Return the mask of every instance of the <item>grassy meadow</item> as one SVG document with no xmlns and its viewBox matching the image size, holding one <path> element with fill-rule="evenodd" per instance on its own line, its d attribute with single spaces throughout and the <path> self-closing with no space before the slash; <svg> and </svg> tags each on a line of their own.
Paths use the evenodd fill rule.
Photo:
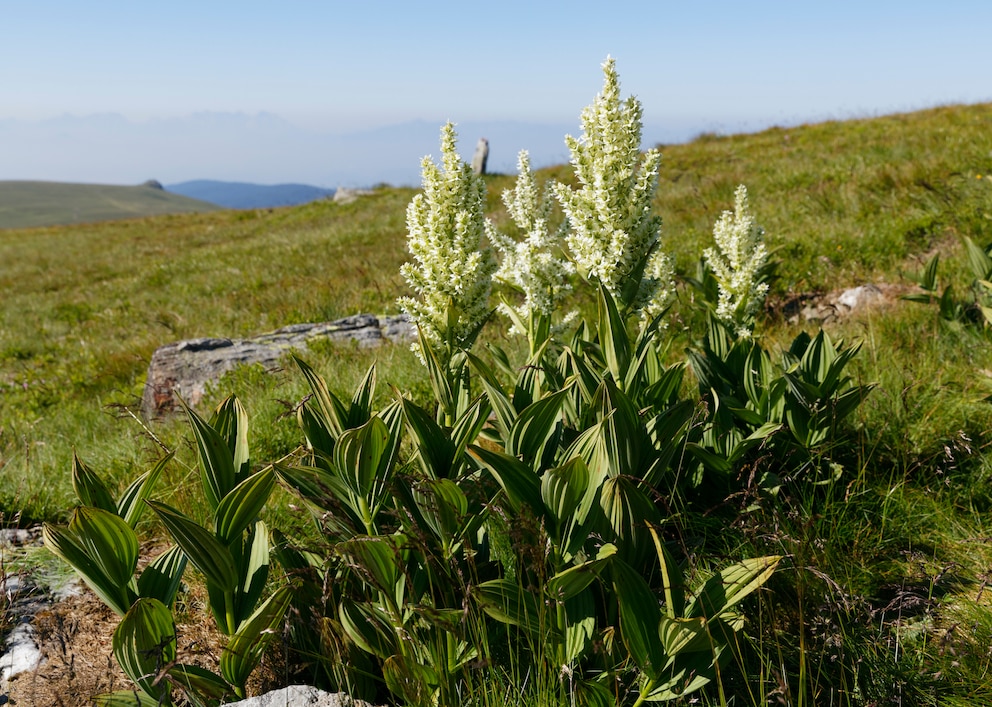
<svg viewBox="0 0 992 707">
<path fill-rule="evenodd" d="M 719 513 L 686 521 L 686 544 L 719 548 L 730 559 L 775 553 L 787 559 L 750 606 L 743 657 L 722 680 L 733 704 L 857 705 L 992 704 L 992 529 L 988 520 L 992 504 L 992 350 L 987 328 L 940 320 L 935 306 L 898 302 L 828 325 L 833 337 L 863 346 L 852 367 L 857 382 L 877 385 L 856 413 L 856 444 L 835 454 L 843 463 L 834 482 L 723 523 Z M 196 458 L 184 421 L 143 423 L 136 416 L 148 362 L 156 346 L 181 339 L 208 336 L 244 337 L 294 323 L 330 320 L 359 312 L 396 313 L 395 297 L 407 293 L 398 268 L 406 259 L 404 210 L 415 190 L 384 187 L 348 205 L 323 202 L 283 209 L 167 215 L 81 225 L 0 230 L 0 522 L 65 521 L 75 498 L 68 478 L 73 449 L 93 468 L 124 485 L 168 448 L 178 454 L 166 473 L 165 500 L 181 508 L 191 504 Z M 719 213 L 732 207 L 735 187 L 747 184 L 753 212 L 780 264 L 758 332 L 769 348 L 786 346 L 807 323 L 791 323 L 784 311 L 796 299 L 867 283 L 912 285 L 911 275 L 939 252 L 941 283 L 965 298 L 970 281 L 962 235 L 986 247 L 992 240 L 992 104 L 946 107 L 901 115 L 767 130 L 753 135 L 702 136 L 687 144 L 665 146 L 656 209 L 664 220 L 662 246 L 675 255 L 679 275 L 691 278 Z M 301 376 L 290 367 L 271 375 L 248 367 L 222 380 L 211 402 L 236 392 L 251 415 L 253 462 L 272 461 L 292 452 L 302 440 L 291 409 L 307 392 Z M 306 357 L 338 395 L 348 396 L 375 357 L 380 380 L 417 399 L 428 398 L 428 385 L 417 358 L 401 346 L 364 350 L 348 345 L 324 345 Z M 703 324 L 687 305 L 694 291 L 682 286 L 669 326 L 673 362 L 701 337 Z M 490 213 L 499 224 L 508 221 L 499 194 L 513 185 L 513 175 L 487 176 Z M 563 165 L 538 174 L 568 183 L 572 172 Z M 513 347 L 496 321 L 483 336 Z"/>
</svg>

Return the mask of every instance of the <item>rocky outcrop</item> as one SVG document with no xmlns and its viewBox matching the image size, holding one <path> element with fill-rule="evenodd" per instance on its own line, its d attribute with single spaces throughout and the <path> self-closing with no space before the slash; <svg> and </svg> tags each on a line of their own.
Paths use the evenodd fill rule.
<svg viewBox="0 0 992 707">
<path fill-rule="evenodd" d="M 354 700 L 344 693 L 328 693 L 311 686 L 294 685 L 259 696 L 228 704 L 228 707 L 373 707 L 370 703 L 360 700 Z"/>
<path fill-rule="evenodd" d="M 864 311 L 889 306 L 899 301 L 900 297 L 914 290 L 904 286 L 882 283 L 867 284 L 852 288 L 834 291 L 824 296 L 797 297 L 784 310 L 787 319 L 790 323 L 811 322 L 823 324 L 843 319 Z"/>
<path fill-rule="evenodd" d="M 416 339 L 416 329 L 404 315 L 379 318 L 370 314 L 360 314 L 329 323 L 297 324 L 249 339 L 199 338 L 164 345 L 153 353 L 142 398 L 142 415 L 147 420 L 163 417 L 177 410 L 179 406 L 177 395 L 193 407 L 199 404 L 209 383 L 218 381 L 222 375 L 240 365 L 259 364 L 268 370 L 278 369 L 291 351 L 305 353 L 309 343 L 316 340 L 355 341 L 361 346 L 376 346 L 386 341 L 407 342 Z"/>
</svg>

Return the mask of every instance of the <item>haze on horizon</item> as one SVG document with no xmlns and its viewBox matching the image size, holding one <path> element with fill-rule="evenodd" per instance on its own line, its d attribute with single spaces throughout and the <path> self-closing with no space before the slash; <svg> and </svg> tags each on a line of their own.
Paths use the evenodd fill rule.
<svg viewBox="0 0 992 707">
<path fill-rule="evenodd" d="M 842 0 L 828 5 L 762 0 L 751 2 L 616 2 L 610 8 L 582 1 L 537 3 L 514 0 L 484 9 L 446 0 L 423 6 L 395 3 L 242 2 L 138 4 L 114 0 L 85 4 L 61 0 L 41 0 L 4 7 L 4 40 L 0 45 L 0 178 L 129 184 L 155 178 L 165 183 L 201 178 L 271 183 L 300 182 L 323 186 L 418 183 L 420 157 L 438 153 L 438 128 L 449 119 L 458 125 L 462 154 L 468 158 L 482 134 L 491 139 L 491 169 L 512 173 L 519 148 L 530 149 L 535 166 L 565 161 L 564 133 L 578 133 L 578 115 L 602 86 L 601 64 L 608 54 L 616 58 L 624 95 L 636 95 L 644 107 L 645 144 L 682 141 L 706 130 L 725 133 L 992 100 L 992 73 L 988 69 L 988 28 L 992 26 L 992 3 L 975 0 L 920 1 Z"/>
</svg>

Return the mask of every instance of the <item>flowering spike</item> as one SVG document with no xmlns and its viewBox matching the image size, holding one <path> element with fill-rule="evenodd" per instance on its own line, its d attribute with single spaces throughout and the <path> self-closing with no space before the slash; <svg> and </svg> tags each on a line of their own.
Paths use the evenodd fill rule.
<svg viewBox="0 0 992 707">
<path fill-rule="evenodd" d="M 525 300 L 521 306 L 513 307 L 504 301 L 499 307 L 501 312 L 516 322 L 532 322 L 535 317 L 550 318 L 565 295 L 571 288 L 568 279 L 574 271 L 573 265 L 554 252 L 561 242 L 562 228 L 550 228 L 550 214 L 552 202 L 546 193 L 542 199 L 531 170 L 528 152 L 521 151 L 518 158 L 518 176 L 514 190 L 503 191 L 503 199 L 511 219 L 525 237 L 520 242 L 498 231 L 490 224 L 487 232 L 490 241 L 502 257 L 502 263 L 495 276 L 495 281 L 524 293 Z M 531 335 L 535 332 L 522 331 L 515 323 L 509 332 Z"/>
<path fill-rule="evenodd" d="M 713 272 L 718 284 L 719 295 L 716 313 L 718 318 L 732 325 L 739 339 L 751 337 L 754 318 L 762 305 L 768 290 L 768 284 L 761 277 L 768 255 L 763 239 L 764 230 L 755 224 L 749 210 L 746 186 L 740 184 L 735 193 L 735 205 L 733 213 L 725 210 L 713 228 L 717 249 L 707 248 L 704 252 L 704 258 Z"/>
<path fill-rule="evenodd" d="M 621 101 L 619 82 L 613 58 L 608 58 L 603 66 L 605 80 L 603 90 L 581 114 L 582 138 L 566 137 L 575 174 L 580 186 L 577 191 L 562 185 L 555 185 L 555 193 L 572 225 L 566 241 L 581 276 L 601 282 L 616 297 L 620 298 L 627 311 L 641 311 L 646 315 L 663 310 L 674 295 L 671 260 L 658 250 L 661 219 L 650 212 L 656 189 L 661 156 L 657 150 L 650 150 L 641 157 L 642 107 L 634 97 Z"/>
<path fill-rule="evenodd" d="M 415 261 L 401 266 L 401 274 L 419 297 L 403 297 L 398 300 L 401 307 L 420 327 L 430 345 L 449 359 L 459 349 L 468 349 L 490 312 L 488 303 L 492 276 L 497 266 L 491 250 L 480 250 L 480 243 L 486 229 L 484 180 L 472 172 L 471 166 L 461 161 L 456 150 L 456 136 L 453 124 L 447 123 L 441 130 L 441 168 L 428 157 L 422 160 L 423 192 L 414 197 L 407 208 L 408 247 Z"/>
</svg>

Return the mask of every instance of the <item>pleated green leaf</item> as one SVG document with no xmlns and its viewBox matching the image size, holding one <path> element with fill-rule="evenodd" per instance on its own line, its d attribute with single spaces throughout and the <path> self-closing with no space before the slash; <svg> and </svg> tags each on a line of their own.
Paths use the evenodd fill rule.
<svg viewBox="0 0 992 707">
<path fill-rule="evenodd" d="M 71 565 L 89 587 L 113 610 L 119 615 L 123 616 L 131 606 L 135 596 L 127 585 L 120 585 L 109 577 L 103 569 L 76 540 L 75 535 L 67 530 L 46 523 L 43 527 L 44 544 L 55 554 Z"/>
<path fill-rule="evenodd" d="M 513 456 L 481 447 L 470 445 L 469 450 L 471 455 L 493 476 L 503 489 L 512 507 L 517 510 L 526 503 L 534 512 L 542 515 L 546 512 L 542 501 L 540 480 L 531 468 Z"/>
<path fill-rule="evenodd" d="M 270 551 L 267 527 L 262 521 L 257 521 L 252 528 L 246 541 L 244 550 L 245 556 L 238 563 L 242 568 L 242 577 L 239 591 L 236 595 L 236 602 L 235 621 L 239 625 L 254 609 L 264 590 L 268 577 L 270 561 Z"/>
<path fill-rule="evenodd" d="M 127 613 L 113 634 L 112 645 L 114 655 L 125 674 L 148 695 L 165 703 L 169 702 L 169 682 L 159 678 L 176 659 L 176 630 L 172 615 L 166 606 L 155 598 L 139 598 Z"/>
<path fill-rule="evenodd" d="M 617 557 L 612 564 L 613 585 L 618 604 L 620 630 L 623 643 L 633 660 L 641 671 L 652 679 L 656 679 L 661 675 L 665 665 L 665 653 L 658 632 L 661 615 L 656 597 L 641 574 Z"/>
<path fill-rule="evenodd" d="M 723 569 L 706 581 L 686 610 L 686 616 L 714 618 L 724 613 L 763 585 L 771 577 L 780 561 L 781 556 L 767 556 L 755 558 L 749 558 Z"/>
<path fill-rule="evenodd" d="M 376 656 L 384 660 L 393 654 L 397 649 L 397 638 L 388 619 L 381 611 L 372 606 L 362 605 L 350 600 L 344 599 L 339 606 L 339 617 L 343 629 L 349 638 L 365 652 Z"/>
<path fill-rule="evenodd" d="M 221 653 L 220 662 L 221 673 L 225 680 L 237 687 L 243 687 L 262 656 L 269 642 L 279 634 L 279 628 L 293 596 L 293 589 L 287 585 L 278 589 L 256 609 L 254 613 L 241 624 Z"/>
<path fill-rule="evenodd" d="M 196 665 L 179 664 L 172 667 L 168 670 L 169 676 L 191 693 L 212 702 L 222 700 L 233 692 L 231 687 L 222 677 L 211 671 Z"/>
<path fill-rule="evenodd" d="M 92 697 L 93 704 L 97 707 L 162 707 L 162 702 L 158 699 L 136 690 L 122 691 L 97 695 Z"/>
<path fill-rule="evenodd" d="M 158 599 L 166 606 L 171 608 L 176 596 L 187 561 L 187 557 L 177 544 L 159 555 L 142 571 L 137 583 L 139 597 Z"/>
<path fill-rule="evenodd" d="M 611 543 L 607 543 L 600 548 L 596 558 L 571 567 L 553 576 L 548 582 L 548 591 L 552 597 L 561 602 L 566 601 L 579 594 L 598 578 L 617 551 L 616 546 Z"/>
<path fill-rule="evenodd" d="M 146 505 L 142 502 L 147 498 L 166 465 L 173 458 L 173 453 L 169 452 L 166 456 L 159 460 L 152 469 L 139 476 L 124 492 L 116 505 L 116 512 L 134 529 L 145 511 Z"/>
<path fill-rule="evenodd" d="M 250 472 L 250 459 L 248 439 L 248 429 L 249 425 L 247 413 L 237 397 L 231 396 L 222 401 L 215 411 L 209 425 L 214 428 L 226 443 L 230 452 L 234 474 L 234 484 L 240 483 Z"/>
<path fill-rule="evenodd" d="M 75 509 L 67 530 L 88 556 L 116 586 L 123 588 L 131 586 L 138 559 L 139 549 L 137 538 L 130 526 L 114 513 L 96 508 L 82 506 Z"/>
<path fill-rule="evenodd" d="M 268 499 L 275 484 L 275 476 L 273 468 L 269 466 L 245 479 L 222 498 L 215 511 L 215 532 L 218 540 L 222 543 L 228 545 L 240 539 L 243 532 L 256 518 Z"/>
<path fill-rule="evenodd" d="M 234 592 L 238 582 L 237 570 L 230 552 L 227 547 L 215 538 L 213 534 L 178 511 L 160 502 L 148 501 L 173 538 L 196 568 L 204 575 L 208 583 L 215 585 L 222 592 Z"/>
<path fill-rule="evenodd" d="M 103 480 L 88 466 L 79 459 L 75 451 L 73 451 L 71 478 L 73 488 L 82 505 L 94 507 L 113 513 L 117 513 L 117 506 Z"/>
<path fill-rule="evenodd" d="M 216 510 L 221 500 L 234 488 L 236 472 L 231 451 L 225 439 L 193 410 L 181 401 L 195 439 L 204 494 L 212 511 Z"/>
</svg>

